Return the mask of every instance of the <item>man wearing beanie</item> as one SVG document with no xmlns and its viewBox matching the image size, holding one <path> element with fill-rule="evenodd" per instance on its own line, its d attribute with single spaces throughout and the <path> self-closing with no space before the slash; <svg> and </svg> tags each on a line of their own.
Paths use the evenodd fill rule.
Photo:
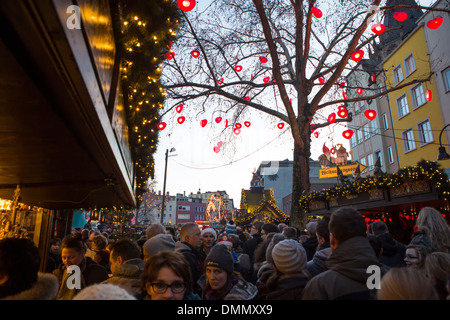
<svg viewBox="0 0 450 320">
<path fill-rule="evenodd" d="M 203 299 L 208 300 L 251 300 L 256 297 L 258 290 L 253 284 L 247 283 L 239 273 L 234 271 L 234 260 L 231 253 L 225 245 L 215 245 L 210 252 L 205 260 L 206 276 L 206 281 L 203 292 Z"/>
<path fill-rule="evenodd" d="M 144 243 L 143 248 L 144 261 L 147 261 L 150 255 L 155 253 L 158 252 L 166 250 L 173 251 L 175 250 L 175 242 L 170 234 L 159 234 L 154 236 L 148 240 Z"/>
<path fill-rule="evenodd" d="M 306 252 L 302 245 L 299 242 L 292 239 L 286 239 L 277 243 L 273 248 L 271 253 L 275 271 L 268 279 L 266 283 L 266 292 L 259 297 L 264 300 L 296 300 L 301 299 L 302 292 L 308 281 L 308 276 L 306 271 L 307 257 Z"/>
</svg>

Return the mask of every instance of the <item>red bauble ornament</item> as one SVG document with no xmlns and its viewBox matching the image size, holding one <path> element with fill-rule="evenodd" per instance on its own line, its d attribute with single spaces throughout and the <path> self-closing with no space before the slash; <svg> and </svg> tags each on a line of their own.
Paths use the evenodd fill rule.
<svg viewBox="0 0 450 320">
<path fill-rule="evenodd" d="M 335 148 L 332 147 L 330 150 L 330 153 L 334 155 L 335 153 Z"/>
<path fill-rule="evenodd" d="M 357 90 L 357 94 L 361 95 L 363 93 L 363 89 L 362 88 L 358 88 Z"/>
<path fill-rule="evenodd" d="M 345 91 L 342 92 L 343 98 L 343 99 L 347 99 L 347 96 Z"/>
<path fill-rule="evenodd" d="M 316 131 L 314 133 L 315 138 L 318 138 L 319 137 L 319 133 L 320 132 Z"/>
<path fill-rule="evenodd" d="M 342 89 L 346 86 L 346 83 L 345 82 L 341 82 L 339 85 L 339 88 Z"/>
<path fill-rule="evenodd" d="M 216 119 L 215 117 L 215 122 L 218 123 L 220 123 L 222 121 L 222 117 L 217 117 Z"/>
<path fill-rule="evenodd" d="M 224 78 L 220 78 L 218 81 L 218 84 L 221 85 L 223 84 L 224 80 Z"/>
<path fill-rule="evenodd" d="M 264 83 L 268 83 L 269 82 L 271 78 L 268 76 L 269 77 L 265 77 L 263 80 Z"/>
<path fill-rule="evenodd" d="M 235 126 L 235 128 L 239 129 L 243 127 L 242 126 L 240 123 L 236 123 Z"/>
<path fill-rule="evenodd" d="M 261 63 L 267 63 L 268 62 L 267 58 L 263 57 L 265 56 L 260 56 L 259 59 Z"/>
<path fill-rule="evenodd" d="M 177 4 L 182 11 L 187 12 L 191 11 L 196 5 L 196 1 L 194 0 L 177 0 Z"/>
<path fill-rule="evenodd" d="M 234 128 L 233 131 L 235 135 L 239 135 L 241 131 L 240 128 Z"/>
<path fill-rule="evenodd" d="M 354 132 L 352 131 L 354 130 L 349 129 L 344 131 L 343 132 L 342 134 L 344 138 L 349 139 L 352 137 Z"/>
<path fill-rule="evenodd" d="M 248 96 L 246 96 L 242 98 L 245 99 L 243 100 L 250 101 L 250 97 Z"/>
<path fill-rule="evenodd" d="M 370 120 L 376 119 L 375 118 L 377 114 L 377 112 L 375 110 L 371 109 L 367 109 L 364 113 L 366 117 Z"/>
<path fill-rule="evenodd" d="M 318 8 L 313 6 L 312 8 L 311 6 L 311 10 L 313 14 L 316 18 L 321 18 L 323 15 L 322 11 Z"/>
<path fill-rule="evenodd" d="M 244 124 L 246 127 L 250 127 L 251 123 L 249 121 L 245 121 Z"/>
<path fill-rule="evenodd" d="M 279 129 L 283 129 L 284 127 L 284 123 L 280 122 L 282 123 L 278 123 L 277 126 Z"/>
<path fill-rule="evenodd" d="M 229 127 L 228 126 L 228 119 L 226 119 L 225 124 L 225 128 Z"/>
<path fill-rule="evenodd" d="M 194 58 L 198 58 L 200 56 L 200 52 L 197 50 L 193 50 L 192 49 L 191 54 Z"/>
<path fill-rule="evenodd" d="M 425 95 L 427 101 L 431 101 L 432 99 L 432 92 L 429 88 L 429 91 L 428 89 Z"/>
<path fill-rule="evenodd" d="M 375 83 L 376 77 L 376 75 L 374 74 L 373 73 L 371 78 L 373 83 L 374 81 Z"/>
<path fill-rule="evenodd" d="M 336 119 L 336 113 L 332 112 L 334 113 L 331 113 L 328 117 L 328 121 L 330 124 L 335 123 Z"/>
<path fill-rule="evenodd" d="M 204 127 L 206 126 L 208 121 L 205 119 L 204 119 L 200 121 L 201 126 Z"/>
<path fill-rule="evenodd" d="M 375 24 L 371 26 L 371 31 L 378 35 L 381 35 L 385 30 L 385 25 L 383 24 Z"/>
<path fill-rule="evenodd" d="M 362 59 L 364 55 L 364 51 L 362 50 L 358 50 L 354 52 L 353 52 L 351 56 L 351 59 L 356 62 L 360 61 Z"/>
<path fill-rule="evenodd" d="M 319 77 L 318 79 L 321 84 L 324 84 L 325 83 L 325 79 L 323 77 Z"/>
<path fill-rule="evenodd" d="M 181 113 L 183 109 L 183 104 L 181 104 L 176 107 L 176 111 L 177 113 Z"/>
<path fill-rule="evenodd" d="M 434 19 L 431 20 L 427 22 L 427 27 L 431 29 L 436 29 L 440 27 L 443 22 L 443 18 L 439 16 Z"/>
<path fill-rule="evenodd" d="M 220 151 L 220 147 L 216 146 L 215 145 L 213 149 L 215 153 L 219 153 Z"/>
<path fill-rule="evenodd" d="M 243 67 L 242 69 L 242 66 L 239 65 L 235 66 L 235 69 L 234 67 L 235 71 L 239 72 L 242 71 Z"/>
<path fill-rule="evenodd" d="M 401 22 L 405 21 L 408 17 L 407 13 L 403 12 L 395 12 L 393 15 L 394 19 L 395 19 L 400 22 Z"/>
<path fill-rule="evenodd" d="M 181 117 L 178 117 L 177 121 L 179 124 L 183 124 L 185 121 L 185 117 L 183 116 L 179 116 Z"/>
<path fill-rule="evenodd" d="M 158 129 L 162 131 L 163 130 L 166 128 L 167 124 L 164 122 L 160 122 L 162 123 L 158 124 Z"/>
</svg>

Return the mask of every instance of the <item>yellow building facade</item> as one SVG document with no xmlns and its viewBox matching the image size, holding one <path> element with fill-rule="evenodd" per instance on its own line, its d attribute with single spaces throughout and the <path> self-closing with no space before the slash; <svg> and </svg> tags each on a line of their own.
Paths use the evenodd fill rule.
<svg viewBox="0 0 450 320">
<path fill-rule="evenodd" d="M 386 86 L 388 90 L 398 88 L 400 89 L 387 93 L 390 106 L 398 155 L 399 167 L 415 166 L 421 159 L 435 161 L 438 155 L 439 139 L 440 132 L 444 125 L 440 104 L 438 100 L 433 76 L 430 77 L 431 70 L 428 51 L 425 39 L 423 25 L 413 31 L 383 62 L 386 79 Z M 430 78 L 430 80 L 405 86 L 415 80 Z M 441 143 L 447 146 L 447 139 L 443 134 Z M 441 162 L 443 168 L 450 168 L 450 163 Z M 428 99 L 427 90 L 431 90 L 432 98 Z"/>
</svg>

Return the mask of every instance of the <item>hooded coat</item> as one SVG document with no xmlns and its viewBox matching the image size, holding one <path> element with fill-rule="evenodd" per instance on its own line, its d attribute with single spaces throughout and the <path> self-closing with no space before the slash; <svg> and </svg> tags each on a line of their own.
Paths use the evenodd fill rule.
<svg viewBox="0 0 450 320">
<path fill-rule="evenodd" d="M 328 259 L 325 264 L 328 270 L 319 274 L 310 280 L 304 290 L 302 299 L 307 300 L 333 300 L 337 299 L 350 300 L 368 300 L 375 297 L 375 294 L 368 289 L 367 285 L 367 281 L 371 273 L 367 273 L 368 267 L 372 265 L 379 266 L 379 262 L 368 240 L 363 237 L 353 237 L 339 244 Z"/>
<path fill-rule="evenodd" d="M 5 297 L 0 300 L 55 300 L 58 293 L 59 286 L 58 282 L 57 277 L 51 274 L 47 273 L 40 273 L 39 271 L 37 282 L 29 289 L 13 295 Z"/>
<path fill-rule="evenodd" d="M 388 233 L 384 233 L 377 236 L 381 241 L 382 251 L 379 257 L 379 262 L 389 267 L 401 267 L 405 265 L 404 261 L 406 249 L 405 245 L 397 241 Z"/>
<path fill-rule="evenodd" d="M 311 278 L 327 270 L 325 263 L 332 253 L 331 248 L 327 248 L 323 249 L 316 252 L 311 260 L 307 262 L 307 270 Z"/>
<path fill-rule="evenodd" d="M 105 268 L 88 257 L 85 257 L 80 265 L 81 277 L 81 289 L 68 289 L 67 282 L 71 274 L 66 272 L 67 268 L 64 264 L 61 264 L 58 269 L 54 270 L 53 274 L 58 278 L 59 286 L 60 284 L 59 291 L 57 296 L 57 300 L 72 300 L 75 295 L 82 289 L 93 284 L 100 283 L 108 279 L 108 275 Z"/>
</svg>

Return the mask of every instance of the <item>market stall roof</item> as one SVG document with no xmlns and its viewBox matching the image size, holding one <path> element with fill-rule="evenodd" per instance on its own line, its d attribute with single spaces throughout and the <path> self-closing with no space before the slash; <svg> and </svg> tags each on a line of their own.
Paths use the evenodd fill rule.
<svg viewBox="0 0 450 320">
<path fill-rule="evenodd" d="M 126 161 L 112 125 L 112 119 L 107 109 L 108 103 L 100 89 L 95 97 L 92 90 L 101 88 L 98 70 L 85 42 L 77 42 L 75 38 L 69 39 L 51 1 L 34 1 L 35 8 L 22 2 L 8 1 L 0 2 L 0 198 L 12 199 L 17 185 L 21 187 L 21 202 L 29 205 L 52 209 L 128 206 L 134 206 L 133 177 L 129 170 L 130 161 Z M 84 65 L 80 65 L 77 55 L 85 54 Z M 74 43 L 79 51 L 74 53 Z"/>
</svg>

